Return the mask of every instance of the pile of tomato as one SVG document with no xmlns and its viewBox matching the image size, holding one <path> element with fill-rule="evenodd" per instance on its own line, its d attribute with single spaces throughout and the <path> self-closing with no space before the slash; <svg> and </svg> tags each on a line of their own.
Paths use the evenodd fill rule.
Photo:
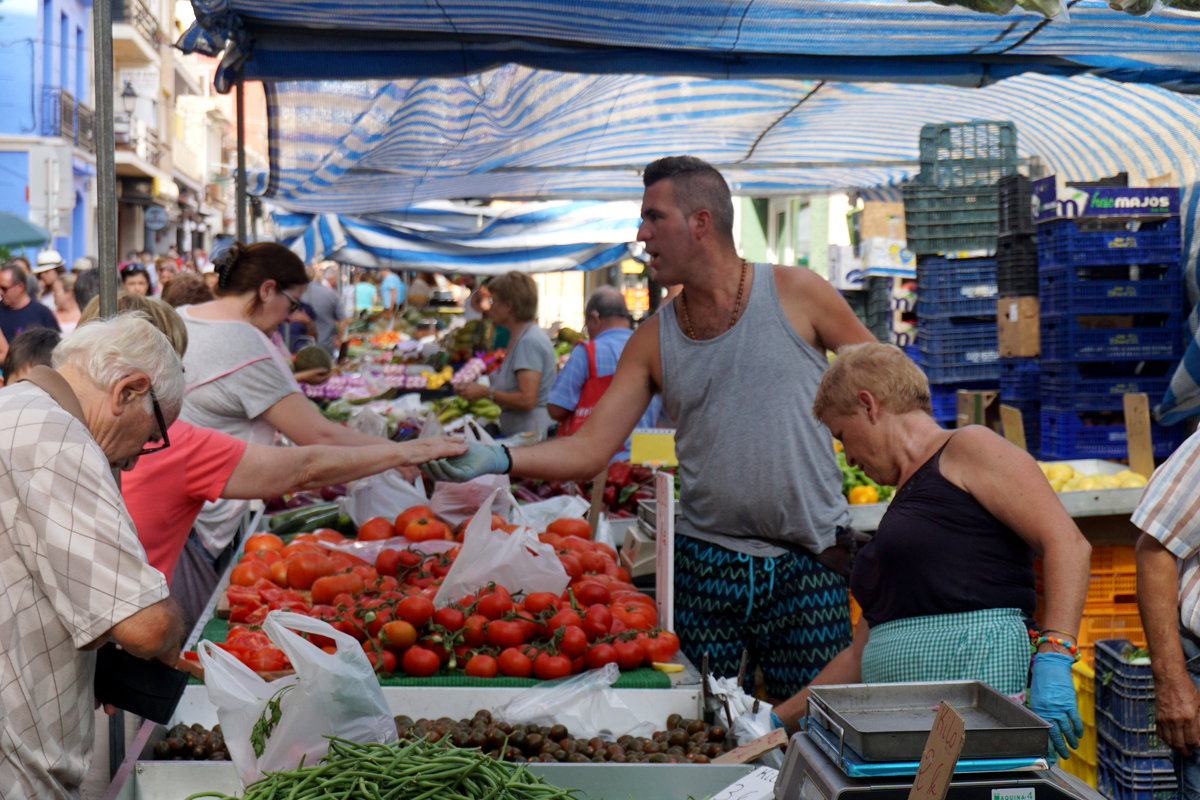
<svg viewBox="0 0 1200 800">
<path fill-rule="evenodd" d="M 487 678 L 499 675 L 547 680 L 614 663 L 624 670 L 671 660 L 680 646 L 674 633 L 658 629 L 654 600 L 634 588 L 611 546 L 589 540 L 590 529 L 583 519 L 563 519 L 552 522 L 538 538 L 553 545 L 571 582 L 561 595 L 547 592 L 520 594 L 494 584 L 442 608 L 434 608 L 433 599 L 461 546 L 436 554 L 422 552 L 418 542 L 381 550 L 374 564 L 324 545 L 347 540 L 342 534 L 328 529 L 297 535 L 288 543 L 268 532 L 248 537 L 241 560 L 232 570 L 228 590 L 230 630 L 223 647 L 257 672 L 285 670 L 291 665 L 259 628 L 269 610 L 282 609 L 318 618 L 358 640 L 378 673 L 427 677 L 461 668 L 468 676 Z M 409 533 L 418 519 L 423 527 L 436 519 L 427 507 L 405 510 L 389 528 Z M 332 639 L 312 635 L 313 643 L 332 651 Z M 492 529 L 511 530 L 504 519 L 493 514 Z M 369 520 L 362 528 L 383 527 Z M 447 525 L 443 537 L 454 538 Z"/>
</svg>

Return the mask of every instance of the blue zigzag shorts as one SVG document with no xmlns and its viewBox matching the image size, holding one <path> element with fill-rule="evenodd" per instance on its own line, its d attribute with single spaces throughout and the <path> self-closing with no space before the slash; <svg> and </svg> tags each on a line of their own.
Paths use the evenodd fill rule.
<svg viewBox="0 0 1200 800">
<path fill-rule="evenodd" d="M 719 676 L 736 676 L 743 648 L 750 652 L 745 691 L 751 692 L 755 665 L 762 669 L 767 696 L 779 699 L 788 698 L 808 683 L 833 657 L 851 642 L 846 580 L 808 556 L 790 552 L 774 558 L 751 556 L 687 536 L 677 535 L 675 549 L 675 626 L 684 652 L 699 669 L 703 653 L 709 653 L 710 673 Z"/>
</svg>

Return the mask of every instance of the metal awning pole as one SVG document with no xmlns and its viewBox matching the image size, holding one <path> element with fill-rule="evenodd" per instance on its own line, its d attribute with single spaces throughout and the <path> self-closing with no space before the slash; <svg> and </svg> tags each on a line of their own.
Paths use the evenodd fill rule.
<svg viewBox="0 0 1200 800">
<path fill-rule="evenodd" d="M 112 0 L 97 0 L 92 4 L 96 115 L 95 119 L 97 200 L 96 228 L 100 276 L 99 294 L 101 315 L 106 317 L 117 313 L 118 269 L 115 156 L 113 100 L 114 96 L 113 83 Z"/>
<path fill-rule="evenodd" d="M 245 135 L 244 83 L 240 72 L 236 84 L 236 127 L 237 149 L 236 202 L 236 218 L 237 240 L 243 243 L 247 241 L 248 230 L 247 225 L 247 191 Z"/>
</svg>

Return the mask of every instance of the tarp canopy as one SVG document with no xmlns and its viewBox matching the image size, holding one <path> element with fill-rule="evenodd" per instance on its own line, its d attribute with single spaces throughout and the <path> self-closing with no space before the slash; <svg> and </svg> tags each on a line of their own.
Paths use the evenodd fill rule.
<svg viewBox="0 0 1200 800">
<path fill-rule="evenodd" d="M 0 247 L 11 248 L 18 248 L 38 246 L 45 244 L 50 238 L 50 233 L 40 226 L 14 214 L 7 212 L 0 212 Z"/>
<path fill-rule="evenodd" d="M 568 270 L 588 270 L 606 266 L 629 255 L 639 222 L 639 205 L 631 201 L 602 203 L 557 201 L 473 207 L 445 202 L 433 202 L 393 212 L 359 216 L 329 214 L 277 213 L 273 216 L 281 241 L 305 259 L 331 258 L 343 263 L 369 268 L 393 266 L 408 269 L 493 275 L 515 270 L 529 273 Z"/>
</svg>

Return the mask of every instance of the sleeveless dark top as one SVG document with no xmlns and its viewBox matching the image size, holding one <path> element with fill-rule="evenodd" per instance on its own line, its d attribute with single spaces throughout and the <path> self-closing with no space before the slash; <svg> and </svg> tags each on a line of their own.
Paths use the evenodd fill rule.
<svg viewBox="0 0 1200 800">
<path fill-rule="evenodd" d="M 895 494 L 871 541 L 858 552 L 851 578 L 851 589 L 870 626 L 902 618 L 997 608 L 1018 608 L 1031 618 L 1036 602 L 1032 549 L 1019 536 L 993 516 L 967 492 L 947 481 L 939 470 L 944 444 Z"/>
</svg>

